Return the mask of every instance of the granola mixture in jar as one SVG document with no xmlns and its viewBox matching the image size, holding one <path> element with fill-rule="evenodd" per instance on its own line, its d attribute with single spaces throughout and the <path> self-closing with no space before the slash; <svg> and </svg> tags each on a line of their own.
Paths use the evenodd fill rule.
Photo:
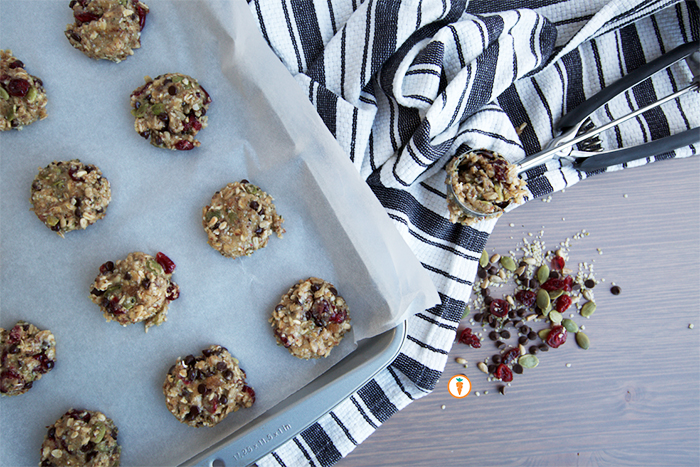
<svg viewBox="0 0 700 467">
<path fill-rule="evenodd" d="M 237 359 L 233 358 L 226 348 L 218 345 L 213 345 L 202 351 L 202 355 L 197 357 L 190 355 L 178 359 L 168 372 L 163 387 L 167 407 L 179 421 L 193 427 L 211 427 L 216 425 L 232 412 L 237 411 L 241 408 L 250 408 L 255 401 L 255 391 L 245 383 L 246 374 L 240 367 Z"/>
<path fill-rule="evenodd" d="M 193 78 L 184 74 L 168 73 L 152 79 L 148 75 L 145 79 L 146 83 L 131 93 L 130 100 L 132 109 L 131 113 L 135 118 L 135 131 L 145 139 L 149 139 L 152 146 L 176 150 L 190 150 L 201 145 L 200 141 L 194 139 L 198 132 L 206 127 L 208 123 L 207 111 L 212 100 L 204 88 Z"/>
<path fill-rule="evenodd" d="M 245 180 L 238 182 L 231 183 L 215 193 L 209 205 L 204 207 L 202 213 L 202 223 L 208 237 L 208 243 L 224 256 L 233 258 L 251 255 L 257 250 L 266 246 L 270 237 L 274 232 L 281 239 L 285 230 L 282 226 L 284 219 L 278 215 L 272 197 L 255 185 Z"/>
<path fill-rule="evenodd" d="M 24 63 L 13 55 L 11 50 L 0 50 L 0 131 L 15 129 L 20 130 L 25 126 L 47 117 L 46 105 L 48 101 L 42 80 L 27 73 Z"/>
<path fill-rule="evenodd" d="M 120 465 L 121 448 L 117 442 L 118 430 L 113 421 L 100 412 L 95 411 L 71 409 L 49 427 L 41 447 L 41 459 L 40 466 L 47 467 L 87 466 L 92 467 L 116 467 Z"/>
<path fill-rule="evenodd" d="M 272 325 L 278 345 L 284 345 L 293 356 L 304 359 L 327 357 L 333 348 L 339 344 L 345 333 L 351 329 L 348 305 L 333 285 L 322 279 L 312 277 L 301 281 L 289 289 L 275 308 L 269 321 Z"/>
<path fill-rule="evenodd" d="M 471 225 L 482 220 L 500 217 L 503 213 L 505 208 L 512 203 L 522 204 L 528 192 L 525 181 L 518 177 L 516 166 L 507 161 L 502 155 L 486 150 L 477 150 L 455 156 L 448 164 L 446 168 L 447 173 L 446 184 L 450 185 L 454 193 L 462 203 L 474 211 L 485 214 L 485 217 L 474 217 L 464 212 L 455 201 L 450 193 L 447 198 L 451 222 Z"/>
<path fill-rule="evenodd" d="M 117 63 L 134 54 L 133 49 L 140 48 L 141 44 L 140 40 L 141 32 L 144 27 L 149 9 L 145 4 L 137 0 L 71 0 L 69 7 L 73 10 L 74 23 L 67 25 L 65 35 L 72 46 L 81 51 L 87 56 L 94 59 L 106 59 Z"/>
<path fill-rule="evenodd" d="M 39 171 L 31 186 L 31 197 L 32 209 L 40 220 L 49 228 L 62 237 L 67 232 L 79 229 L 84 229 L 105 216 L 106 209 L 111 199 L 111 190 L 109 181 L 103 175 L 99 168 L 90 164 L 84 164 L 78 159 L 67 161 L 55 161 Z"/>
<path fill-rule="evenodd" d="M 146 333 L 152 325 L 159 325 L 167 320 L 167 313 L 170 302 L 179 298 L 179 286 L 171 280 L 175 265 L 167 256 L 160 252 L 155 257 L 141 252 L 132 252 L 125 259 L 115 262 L 109 261 L 101 265 L 99 274 L 93 283 L 90 294 L 91 300 L 100 307 L 107 321 L 116 321 L 123 326 L 139 322 L 144 322 Z"/>
<path fill-rule="evenodd" d="M 40 330 L 32 324 L 20 320 L 11 330 L 0 329 L 0 354 L 1 358 L 0 373 L 0 394 L 10 396 L 22 394 L 26 392 L 33 386 L 33 382 L 40 379 L 45 374 L 55 367 L 55 339 L 50 330 Z"/>
</svg>

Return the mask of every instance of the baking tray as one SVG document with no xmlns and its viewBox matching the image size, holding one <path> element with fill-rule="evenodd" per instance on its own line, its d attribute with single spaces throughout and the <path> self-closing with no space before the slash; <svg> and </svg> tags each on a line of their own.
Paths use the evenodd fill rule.
<svg viewBox="0 0 700 467">
<path fill-rule="evenodd" d="M 360 342 L 356 350 L 325 373 L 293 395 L 218 443 L 182 464 L 181 467 L 225 467 L 253 465 L 255 461 L 265 456 L 310 426 L 319 418 L 330 411 L 339 403 L 362 386 L 395 359 L 406 336 L 406 327 L 404 322 L 393 329 L 374 337 Z"/>
</svg>

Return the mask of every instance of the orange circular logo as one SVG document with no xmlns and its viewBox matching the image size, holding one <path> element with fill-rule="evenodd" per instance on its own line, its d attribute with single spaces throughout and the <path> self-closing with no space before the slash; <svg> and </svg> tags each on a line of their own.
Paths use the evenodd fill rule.
<svg viewBox="0 0 700 467">
<path fill-rule="evenodd" d="M 462 375 L 454 375 L 449 381 L 447 385 L 448 392 L 454 397 L 460 399 L 464 398 L 470 394 L 471 388 L 471 382 L 466 376 Z"/>
</svg>

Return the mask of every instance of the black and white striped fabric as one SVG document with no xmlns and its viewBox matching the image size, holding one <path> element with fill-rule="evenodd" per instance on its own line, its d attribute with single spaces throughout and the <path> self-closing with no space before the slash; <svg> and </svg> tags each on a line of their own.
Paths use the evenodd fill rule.
<svg viewBox="0 0 700 467">
<path fill-rule="evenodd" d="M 348 154 L 434 282 L 441 296 L 441 304 L 409 318 L 407 339 L 394 363 L 311 427 L 257 463 L 261 466 L 331 465 L 349 453 L 394 413 L 433 390 L 441 375 L 476 274 L 478 259 L 496 222 L 487 220 L 472 228 L 449 223 L 446 205 L 444 164 L 461 148 L 489 148 L 514 161 L 539 151 L 554 137 L 555 123 L 583 100 L 636 68 L 679 45 L 699 39 L 700 16 L 697 2 L 670 0 L 456 0 L 248 0 L 250 8 L 266 41 L 305 91 L 328 128 Z M 700 126 L 700 95 L 694 92 L 659 109 L 646 112 L 602 136 L 605 149 L 632 146 Z M 613 100 L 594 115 L 593 122 L 599 125 L 674 92 L 690 82 L 693 76 L 685 62 L 680 62 Z M 533 199 L 565 188 L 591 175 L 556 160 L 525 174 Z M 625 165 L 632 166 L 672 157 L 687 157 L 698 153 L 698 144 Z"/>
</svg>

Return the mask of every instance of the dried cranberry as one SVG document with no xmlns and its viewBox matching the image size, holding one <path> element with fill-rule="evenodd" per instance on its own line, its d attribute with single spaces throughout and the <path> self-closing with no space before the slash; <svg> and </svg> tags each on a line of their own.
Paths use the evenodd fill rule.
<svg viewBox="0 0 700 467">
<path fill-rule="evenodd" d="M 190 150 L 194 148 L 194 144 L 192 142 L 185 140 L 180 140 L 175 144 L 175 148 L 178 150 Z"/>
<path fill-rule="evenodd" d="M 511 370 L 506 364 L 500 363 L 497 367 L 494 373 L 494 376 L 504 382 L 509 382 L 513 380 L 513 375 Z"/>
<path fill-rule="evenodd" d="M 100 272 L 101 274 L 105 274 L 114 270 L 114 264 L 112 261 L 108 261 L 100 266 Z"/>
<path fill-rule="evenodd" d="M 536 299 L 536 293 L 530 290 L 521 289 L 515 294 L 515 298 L 525 306 L 531 306 L 535 303 Z"/>
<path fill-rule="evenodd" d="M 243 389 L 243 392 L 246 392 L 251 397 L 252 401 L 252 403 L 254 403 L 256 399 L 256 395 L 255 392 L 252 387 L 245 385 Z"/>
<path fill-rule="evenodd" d="M 190 113 L 186 121 L 184 120 L 182 133 L 188 134 L 192 133 L 190 130 L 194 129 L 193 135 L 194 134 L 202 129 L 202 125 L 197 119 L 194 113 Z"/>
<path fill-rule="evenodd" d="M 175 270 L 176 266 L 174 262 L 167 256 L 161 252 L 156 253 L 156 260 L 161 266 L 166 274 L 171 274 Z"/>
<path fill-rule="evenodd" d="M 520 349 L 518 348 L 510 348 L 504 352 L 502 357 L 501 359 L 501 363 L 508 364 L 509 364 L 513 361 L 517 360 L 520 356 Z"/>
<path fill-rule="evenodd" d="M 568 292 L 572 291 L 573 285 L 573 279 L 571 276 L 567 276 L 564 278 L 551 278 L 541 285 L 541 288 L 549 292 L 557 290 L 562 290 Z"/>
<path fill-rule="evenodd" d="M 572 298 L 568 295 L 561 295 L 556 301 L 555 307 L 556 311 L 562 313 L 568 309 L 572 303 Z"/>
<path fill-rule="evenodd" d="M 90 12 L 83 12 L 79 13 L 74 13 L 74 17 L 78 24 L 79 25 L 83 23 L 87 23 L 96 20 L 100 18 L 100 16 L 94 13 Z"/>
<path fill-rule="evenodd" d="M 17 97 L 24 97 L 27 93 L 31 87 L 30 83 L 26 80 L 21 78 L 14 78 L 9 81 L 6 87 L 7 92 L 11 95 Z"/>
<path fill-rule="evenodd" d="M 329 321 L 333 323 L 337 323 L 339 324 L 344 322 L 347 318 L 347 313 L 344 311 L 340 310 L 336 310 L 336 312 L 330 317 Z"/>
<path fill-rule="evenodd" d="M 11 330 L 9 334 L 8 341 L 9 344 L 14 344 L 20 342 L 21 338 L 22 329 L 19 325 L 15 325 Z"/>
<path fill-rule="evenodd" d="M 553 348 L 557 348 L 566 342 L 567 332 L 565 328 L 561 325 L 554 325 L 551 329 L 545 341 L 547 345 Z"/>
<path fill-rule="evenodd" d="M 179 298 L 180 294 L 179 286 L 175 284 L 171 283 L 168 287 L 166 293 L 166 299 L 170 301 L 171 301 L 175 300 Z"/>
<path fill-rule="evenodd" d="M 481 342 L 477 335 L 473 334 L 471 328 L 466 328 L 460 332 L 459 341 L 460 342 L 470 346 L 474 348 L 481 348 Z"/>
<path fill-rule="evenodd" d="M 494 172 L 494 176 L 497 181 L 505 182 L 507 179 L 507 162 L 502 159 L 497 159 L 492 162 Z"/>
<path fill-rule="evenodd" d="M 276 335 L 277 337 L 285 348 L 287 348 L 291 346 L 291 343 L 290 343 L 288 338 L 283 334 L 282 334 L 277 331 L 276 330 Z"/>
<path fill-rule="evenodd" d="M 115 297 L 112 297 L 109 301 L 107 307 L 108 311 L 115 315 L 120 315 L 125 314 L 127 310 L 122 307 L 119 303 L 119 298 Z"/>
<path fill-rule="evenodd" d="M 464 328 L 460 333 L 458 339 L 459 342 L 467 344 L 469 339 L 472 334 L 472 332 L 471 328 Z"/>
<path fill-rule="evenodd" d="M 502 299 L 494 299 L 491 303 L 489 308 L 492 315 L 499 317 L 504 317 L 508 314 L 509 310 L 509 306 L 508 302 Z"/>
<path fill-rule="evenodd" d="M 142 4 L 139 1 L 135 2 L 134 7 L 139 18 L 139 22 L 140 30 L 143 30 L 145 26 L 146 21 L 146 17 L 148 13 L 148 10 L 144 8 Z"/>
<path fill-rule="evenodd" d="M 204 99 L 204 104 L 209 104 L 213 101 L 212 100 L 208 92 L 200 85 L 201 90 L 203 91 L 206 97 L 205 101 Z M 201 111 L 203 116 L 206 110 L 202 108 Z"/>
<path fill-rule="evenodd" d="M 23 68 L 24 66 L 23 62 L 19 60 L 16 60 L 10 64 L 9 67 L 10 69 Z"/>
<path fill-rule="evenodd" d="M 565 261 L 563 257 L 557 256 L 555 256 L 552 260 L 552 265 L 554 269 L 561 270 L 563 269 L 565 265 Z"/>
</svg>

